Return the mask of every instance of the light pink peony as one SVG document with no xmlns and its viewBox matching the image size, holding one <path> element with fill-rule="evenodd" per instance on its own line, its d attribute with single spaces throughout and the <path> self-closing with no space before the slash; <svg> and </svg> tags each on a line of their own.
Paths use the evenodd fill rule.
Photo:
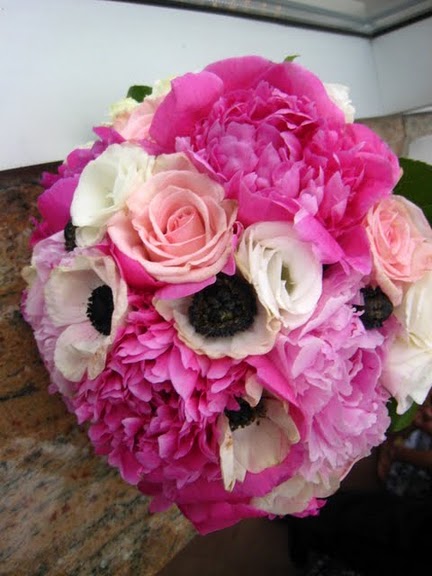
<svg viewBox="0 0 432 576">
<path fill-rule="evenodd" d="M 58 266 L 61 261 L 65 262 L 71 257 L 65 252 L 63 233 L 59 232 L 51 237 L 41 240 L 33 249 L 31 265 L 23 270 L 23 276 L 28 285 L 22 304 L 22 311 L 24 319 L 31 325 L 39 352 L 50 375 L 51 384 L 50 391 L 54 393 L 60 391 L 65 397 L 70 396 L 74 388 L 74 383 L 66 379 L 55 366 L 54 357 L 56 343 L 62 332 L 62 328 L 55 325 L 47 314 L 44 293 L 44 288 L 53 269 Z"/>
<path fill-rule="evenodd" d="M 367 235 L 370 243 L 373 260 L 373 279 L 390 299 L 394 306 L 398 306 L 402 300 L 403 294 L 410 284 L 418 280 L 428 271 L 432 270 L 432 230 L 421 209 L 403 197 L 395 195 L 382 200 L 369 210 L 365 222 Z"/>
<path fill-rule="evenodd" d="M 109 235 L 119 251 L 137 262 L 152 276 L 157 280 L 174 284 L 204 281 L 214 276 L 223 269 L 232 254 L 233 227 L 237 211 L 236 201 L 225 200 L 223 188 L 208 176 L 200 173 L 180 154 L 159 160 L 160 171 L 132 193 L 126 201 L 127 210 L 116 214 L 108 224 Z"/>
<path fill-rule="evenodd" d="M 371 448 L 382 442 L 389 422 L 386 406 L 388 394 L 380 385 L 385 339 L 379 330 L 365 330 L 353 305 L 357 301 L 360 279 L 355 276 L 348 277 L 341 271 L 330 268 L 323 281 L 323 293 L 316 311 L 305 325 L 290 332 L 282 330 L 275 347 L 269 354 L 247 360 L 257 368 L 257 375 L 263 385 L 279 397 L 298 407 L 303 417 L 303 426 L 299 426 L 301 442 L 306 454 L 299 472 L 307 480 L 313 481 L 318 472 L 324 481 L 344 477 L 354 463 L 370 453 Z"/>
</svg>

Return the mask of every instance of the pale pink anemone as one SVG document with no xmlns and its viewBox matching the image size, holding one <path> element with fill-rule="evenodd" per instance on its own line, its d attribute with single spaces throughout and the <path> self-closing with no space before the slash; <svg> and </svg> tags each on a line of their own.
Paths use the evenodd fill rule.
<svg viewBox="0 0 432 576">
<path fill-rule="evenodd" d="M 239 219 L 245 226 L 263 220 L 292 220 L 301 239 L 312 242 L 323 263 L 345 262 L 363 273 L 369 273 L 371 264 L 367 240 L 360 223 L 367 211 L 377 200 L 390 194 L 400 175 L 397 158 L 383 141 L 365 126 L 345 123 L 344 114 L 330 99 L 321 80 L 295 63 L 275 64 L 259 57 L 230 58 L 211 65 L 198 74 L 187 74 L 172 81 L 172 89 L 156 112 L 150 130 L 150 135 L 165 153 L 180 150 L 187 151 L 196 163 L 215 173 L 224 185 L 228 197 L 239 200 Z"/>
<path fill-rule="evenodd" d="M 323 293 L 315 312 L 305 325 L 290 332 L 282 329 L 275 346 L 269 354 L 247 359 L 257 370 L 257 376 L 270 391 L 299 409 L 303 418 L 300 441 L 305 452 L 305 458 L 298 472 L 304 479 L 314 481 L 317 475 L 333 484 L 335 476 L 341 479 L 347 474 L 354 463 L 369 454 L 372 448 L 382 442 L 390 422 L 386 406 L 389 395 L 380 382 L 387 338 L 392 337 L 383 330 L 366 330 L 359 317 L 361 313 L 353 305 L 358 302 L 359 278 L 347 276 L 337 268 L 328 270 L 323 282 Z"/>
</svg>

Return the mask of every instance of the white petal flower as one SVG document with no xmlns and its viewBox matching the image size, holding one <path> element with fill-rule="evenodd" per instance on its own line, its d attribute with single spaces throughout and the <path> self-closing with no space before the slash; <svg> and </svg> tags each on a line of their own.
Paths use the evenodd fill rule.
<svg viewBox="0 0 432 576">
<path fill-rule="evenodd" d="M 246 396 L 242 401 L 247 403 L 253 410 L 259 405 L 258 415 L 256 419 L 243 427 L 231 429 L 229 419 L 225 414 L 220 416 L 218 423 L 221 441 L 220 446 L 221 467 L 225 490 L 232 491 L 237 481 L 243 482 L 247 472 L 258 473 L 268 468 L 281 463 L 289 453 L 291 446 L 300 440 L 299 432 L 288 412 L 288 405 L 273 397 L 267 396 L 262 396 L 262 387 L 253 381 L 246 384 Z M 253 395 L 248 395 L 251 391 L 251 383 L 254 388 Z"/>
<path fill-rule="evenodd" d="M 127 199 L 131 193 L 151 176 L 154 162 L 154 158 L 150 156 L 140 147 L 130 144 L 112 144 L 103 153 L 84 168 L 75 191 L 71 207 L 71 216 L 73 225 L 78 227 L 76 234 L 77 245 L 82 247 L 93 245 L 101 241 L 106 229 L 106 224 L 113 214 L 124 208 Z"/>
<path fill-rule="evenodd" d="M 170 300 L 159 300 L 155 299 L 153 303 L 158 312 L 167 320 L 173 320 L 180 339 L 190 348 L 194 350 L 199 354 L 204 354 L 211 358 L 221 358 L 225 356 L 237 359 L 241 359 L 249 355 L 258 355 L 265 354 L 273 348 L 280 328 L 280 321 L 269 318 L 264 308 L 258 302 L 258 311 L 252 325 L 247 329 L 231 336 L 217 337 L 207 337 L 197 332 L 190 322 L 188 311 L 192 303 L 193 296 Z"/>
<path fill-rule="evenodd" d="M 345 121 L 348 123 L 353 123 L 355 115 L 355 108 L 352 104 L 349 95 L 350 88 L 345 85 L 340 84 L 336 83 L 324 83 L 324 86 L 330 99 L 342 110 L 345 116 Z"/>
<path fill-rule="evenodd" d="M 411 405 L 414 400 L 418 405 L 424 402 L 432 383 L 432 300 L 430 296 L 432 291 L 432 272 L 427 272 L 421 279 L 413 283 L 407 291 L 400 306 L 395 309 L 394 313 L 401 323 L 405 332 L 397 337 L 391 345 L 385 360 L 382 382 L 398 402 L 398 413 L 404 413 Z"/>
<path fill-rule="evenodd" d="M 252 225 L 245 230 L 241 239 L 236 255 L 236 262 L 243 275 L 254 287 L 261 303 L 266 309 L 269 315 L 281 321 L 285 327 L 293 329 L 305 323 L 310 317 L 314 311 L 322 291 L 322 266 L 313 253 L 311 246 L 299 240 L 296 235 L 291 224 L 284 222 L 261 222 Z"/>
<path fill-rule="evenodd" d="M 95 256 L 78 255 L 71 263 L 69 259 L 66 266 L 60 265 L 51 272 L 45 287 L 45 301 L 48 315 L 55 326 L 65 327 L 57 341 L 54 354 L 54 364 L 65 378 L 72 381 L 79 381 L 87 371 L 89 378 L 93 379 L 103 370 L 107 352 L 114 339 L 117 329 L 121 324 L 127 311 L 127 286 L 120 277 L 113 258 L 99 254 Z M 108 304 L 104 301 L 108 295 Z"/>
<path fill-rule="evenodd" d="M 251 505 L 270 514 L 281 515 L 286 515 L 300 513 L 304 511 L 312 498 L 327 498 L 336 492 L 339 487 L 339 478 L 335 477 L 325 482 L 318 474 L 313 481 L 309 481 L 300 475 L 296 475 L 279 485 L 263 497 L 252 498 Z"/>
</svg>

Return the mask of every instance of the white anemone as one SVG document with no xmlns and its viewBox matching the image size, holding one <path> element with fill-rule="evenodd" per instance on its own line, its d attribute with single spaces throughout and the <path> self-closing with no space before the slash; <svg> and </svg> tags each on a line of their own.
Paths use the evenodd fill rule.
<svg viewBox="0 0 432 576">
<path fill-rule="evenodd" d="M 108 349 L 114 340 L 116 332 L 127 312 L 127 286 L 121 278 L 112 258 L 102 255 L 94 256 L 78 255 L 73 261 L 65 266 L 60 265 L 52 271 L 45 287 L 45 300 L 48 314 L 54 325 L 64 328 L 56 343 L 54 354 L 54 363 L 56 367 L 65 378 L 72 381 L 80 381 L 87 370 L 88 378 L 93 379 L 104 369 Z M 112 294 L 112 308 L 109 312 L 108 324 L 109 332 L 103 333 L 94 326 L 89 315 L 89 307 L 95 290 L 102 286 L 108 286 Z M 98 311 L 99 316 L 104 313 L 103 304 L 99 303 L 101 307 Z"/>
<path fill-rule="evenodd" d="M 263 395 L 263 388 L 256 382 L 254 378 L 250 378 L 246 384 L 246 394 L 243 399 L 254 409 L 261 401 L 262 415 L 248 425 L 231 430 L 229 419 L 225 414 L 220 416 L 218 423 L 220 435 L 220 453 L 221 467 L 225 490 L 232 491 L 237 481 L 243 482 L 247 472 L 257 473 L 281 463 L 289 453 L 291 446 L 301 439 L 297 428 L 289 413 L 288 405 L 274 397 L 267 395 Z"/>
</svg>

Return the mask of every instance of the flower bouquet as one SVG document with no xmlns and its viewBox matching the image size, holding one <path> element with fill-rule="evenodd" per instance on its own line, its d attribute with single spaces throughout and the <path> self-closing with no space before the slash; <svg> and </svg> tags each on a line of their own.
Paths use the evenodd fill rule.
<svg viewBox="0 0 432 576">
<path fill-rule="evenodd" d="M 55 174 L 44 173 L 38 205 L 41 216 L 32 233 L 32 264 L 22 272 L 28 284 L 23 297 L 23 314 L 30 324 L 51 380 L 50 391 L 60 393 L 80 424 L 87 422 L 92 445 L 127 481 L 152 498 L 151 511 L 160 511 L 175 503 L 202 534 L 223 528 L 249 517 L 316 514 L 355 464 L 383 441 L 391 423 L 389 408 L 392 400 L 394 418 L 423 401 L 429 390 L 432 365 L 432 301 L 426 298 L 432 284 L 432 230 L 419 206 L 394 191 L 402 173 L 400 162 L 383 141 L 367 127 L 353 122 L 353 110 L 344 87 L 325 84 L 290 58 L 280 64 L 253 56 L 218 61 L 199 71 L 148 86 L 131 87 L 128 97 L 112 107 L 111 121 L 94 128 L 97 140 L 71 152 Z"/>
</svg>

